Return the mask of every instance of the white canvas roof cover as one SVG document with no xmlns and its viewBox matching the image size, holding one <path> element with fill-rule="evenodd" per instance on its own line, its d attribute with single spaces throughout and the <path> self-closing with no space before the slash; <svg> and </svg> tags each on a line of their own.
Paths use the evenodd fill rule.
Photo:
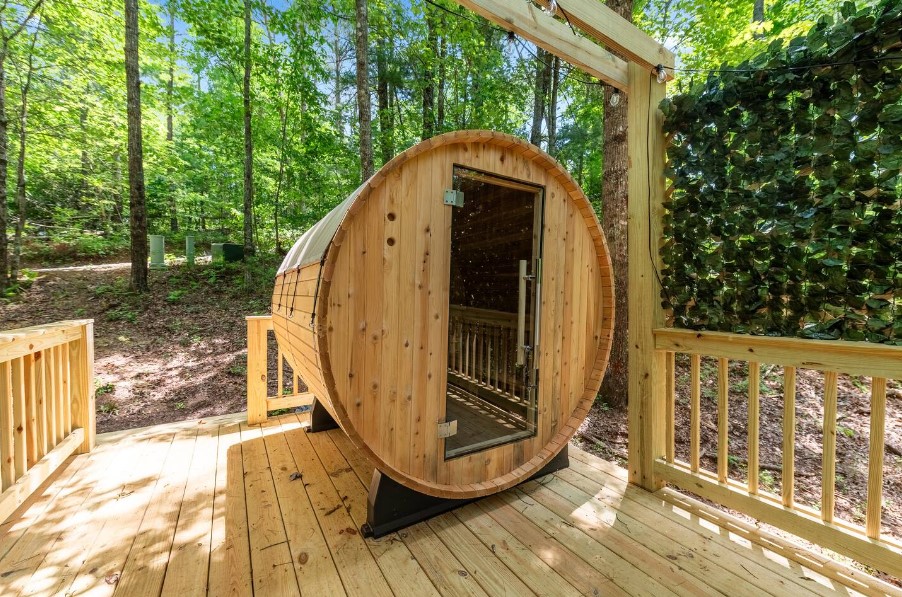
<svg viewBox="0 0 902 597">
<path fill-rule="evenodd" d="M 346 199 L 338 205 L 302 235 L 287 254 L 278 270 L 277 275 L 289 270 L 321 261 L 342 221 L 353 203 L 367 183 L 364 183 Z"/>
</svg>

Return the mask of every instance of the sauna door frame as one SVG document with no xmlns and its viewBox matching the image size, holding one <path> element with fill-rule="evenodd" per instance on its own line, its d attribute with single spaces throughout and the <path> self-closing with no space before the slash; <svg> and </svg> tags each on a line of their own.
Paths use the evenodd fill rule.
<svg viewBox="0 0 902 597">
<path fill-rule="evenodd" d="M 524 430 L 494 439 L 489 439 L 459 448 L 449 454 L 444 437 L 440 441 L 440 451 L 446 461 L 496 448 L 504 445 L 528 440 L 536 436 L 539 422 L 539 382 L 540 376 L 539 361 L 539 345 L 541 337 L 542 269 L 544 250 L 544 231 L 546 199 L 546 186 L 532 181 L 524 180 L 455 162 L 450 165 L 452 186 L 456 191 L 456 178 L 458 171 L 465 171 L 470 174 L 469 178 L 477 180 L 484 177 L 486 183 L 514 188 L 534 194 L 533 228 L 532 226 L 533 248 L 531 270 L 527 270 L 527 278 L 532 278 L 531 289 L 528 293 L 531 298 L 532 340 L 531 347 L 532 371 L 531 383 L 525 385 L 526 392 L 532 392 L 532 400 L 527 399 L 527 415 L 523 418 L 527 426 Z M 446 378 L 441 412 L 447 417 L 448 389 L 450 381 Z M 449 266 L 453 239 L 453 235 L 449 234 L 447 249 L 449 253 Z M 450 322 L 451 297 L 449 289 L 447 308 Z M 533 414 L 529 413 L 529 402 L 533 403 Z M 452 335 L 447 330 L 447 339 L 449 343 Z M 449 224 L 453 227 L 453 215 Z M 457 209 L 449 205 L 450 210 Z"/>
</svg>

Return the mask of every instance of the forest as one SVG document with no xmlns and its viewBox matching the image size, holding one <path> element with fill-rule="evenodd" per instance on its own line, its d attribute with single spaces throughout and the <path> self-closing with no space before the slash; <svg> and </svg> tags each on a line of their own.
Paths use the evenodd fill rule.
<svg viewBox="0 0 902 597">
<path fill-rule="evenodd" d="M 2 5 L 0 60 L 0 217 L 10 248 L 0 241 L 0 256 L 14 288 L 23 266 L 68 262 L 127 253 L 129 215 L 128 118 L 137 116 L 142 136 L 144 189 L 148 233 L 166 234 L 168 247 L 179 247 L 182 234 L 194 234 L 201 249 L 214 240 L 230 240 L 278 253 L 392 156 L 423 138 L 455 129 L 488 128 L 519 135 L 549 151 L 571 171 L 602 213 L 604 144 L 617 142 L 617 131 L 604 138 L 605 96 L 610 107 L 611 90 L 544 51 L 447 0 L 332 1 L 321 3 L 262 0 L 177 0 L 136 3 L 135 51 L 140 79 L 140 102 L 129 102 L 126 87 L 126 5 L 110 0 L 42 0 Z M 680 55 L 676 89 L 705 70 L 753 55 L 774 41 L 796 35 L 834 7 L 830 0 L 727 1 L 655 0 L 640 3 L 618 0 L 611 5 Z"/>
</svg>

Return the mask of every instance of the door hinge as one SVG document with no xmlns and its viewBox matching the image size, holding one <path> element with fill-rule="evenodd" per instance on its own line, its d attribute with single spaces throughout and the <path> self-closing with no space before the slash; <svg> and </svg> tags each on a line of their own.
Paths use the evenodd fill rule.
<svg viewBox="0 0 902 597">
<path fill-rule="evenodd" d="M 461 190 L 448 189 L 444 191 L 444 204 L 456 207 L 463 207 L 464 203 L 464 194 Z"/>
<path fill-rule="evenodd" d="M 438 423 L 438 439 L 447 438 L 456 435 L 457 431 L 457 420 L 453 420 L 440 423 Z"/>
</svg>

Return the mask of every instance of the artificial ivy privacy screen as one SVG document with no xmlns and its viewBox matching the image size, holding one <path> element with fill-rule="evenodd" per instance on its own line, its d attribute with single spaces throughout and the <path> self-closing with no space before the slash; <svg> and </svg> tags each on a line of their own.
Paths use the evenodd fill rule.
<svg viewBox="0 0 902 597">
<path fill-rule="evenodd" d="M 806 34 L 783 47 L 778 43 L 747 63 L 721 69 L 687 92 L 664 101 L 665 131 L 673 137 L 668 156 L 673 192 L 666 204 L 662 276 L 665 306 L 672 307 L 676 327 L 775 335 L 902 344 L 902 18 L 902 2 L 886 0 L 859 12 L 848 2 L 836 19 L 823 19 Z"/>
</svg>

